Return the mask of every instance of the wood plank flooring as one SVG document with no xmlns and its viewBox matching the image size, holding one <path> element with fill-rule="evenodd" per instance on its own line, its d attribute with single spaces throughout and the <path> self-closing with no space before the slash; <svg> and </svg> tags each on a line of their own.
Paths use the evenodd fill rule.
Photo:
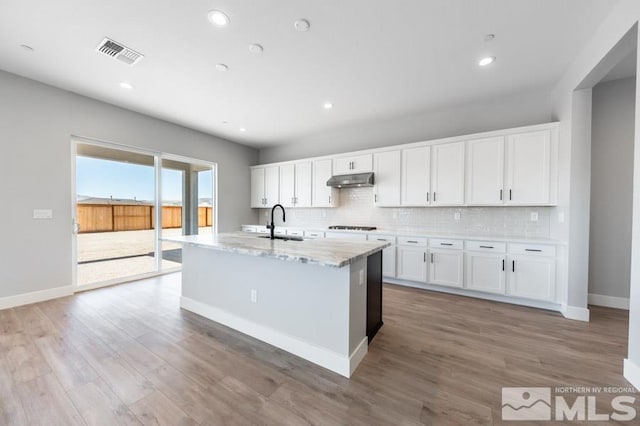
<svg viewBox="0 0 640 426">
<path fill-rule="evenodd" d="M 629 386 L 622 376 L 622 360 L 626 356 L 628 315 L 625 311 L 593 307 L 591 324 L 566 320 L 556 313 L 388 285 L 384 287 L 384 326 L 370 347 L 368 354 L 350 380 L 179 308 L 180 274 L 174 274 L 0 312 L 0 425 L 130 425 L 149 424 L 172 425 L 245 425 L 262 424 L 285 425 L 456 425 L 501 425 L 501 386 Z M 606 409 L 607 399 L 597 400 Z"/>
</svg>

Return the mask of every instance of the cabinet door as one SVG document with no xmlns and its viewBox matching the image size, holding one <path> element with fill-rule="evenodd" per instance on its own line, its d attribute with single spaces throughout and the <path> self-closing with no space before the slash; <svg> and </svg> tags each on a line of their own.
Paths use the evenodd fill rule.
<svg viewBox="0 0 640 426">
<path fill-rule="evenodd" d="M 466 287 L 473 290 L 501 294 L 505 294 L 506 261 L 504 255 L 500 254 L 474 253 L 467 253 L 466 258 L 466 273 L 465 275 Z"/>
<path fill-rule="evenodd" d="M 294 207 L 295 187 L 295 168 L 294 164 L 287 164 L 279 167 L 279 196 L 280 204 L 286 207 Z"/>
<path fill-rule="evenodd" d="M 553 301 L 555 297 L 555 259 L 530 256 L 510 256 L 508 266 L 510 270 L 508 284 L 508 293 L 510 296 L 547 301 Z"/>
<path fill-rule="evenodd" d="M 295 163 L 295 207 L 310 207 L 312 200 L 312 166 L 311 162 Z"/>
<path fill-rule="evenodd" d="M 430 253 L 429 278 L 429 283 L 454 287 L 463 287 L 463 252 L 455 250 L 442 250 L 432 249 Z"/>
<path fill-rule="evenodd" d="M 312 172 L 313 177 L 312 200 L 312 207 L 334 207 L 338 205 L 337 194 L 337 189 L 327 186 L 326 183 L 332 176 L 332 159 L 326 160 L 313 161 Z"/>
<path fill-rule="evenodd" d="M 503 184 L 504 172 L 504 137 L 497 137 L 467 141 L 466 182 L 466 202 L 470 205 L 502 205 L 504 198 Z"/>
<path fill-rule="evenodd" d="M 411 281 L 426 282 L 427 274 L 426 252 L 424 248 L 397 246 L 397 278 Z"/>
<path fill-rule="evenodd" d="M 392 151 L 388 152 L 376 153 L 374 156 L 374 174 L 375 172 L 374 202 L 376 206 L 400 206 L 400 200 L 401 163 L 401 156 L 400 151 Z"/>
<path fill-rule="evenodd" d="M 265 206 L 264 198 L 265 184 L 265 175 L 264 168 L 251 168 L 251 208 L 260 208 Z"/>
<path fill-rule="evenodd" d="M 508 136 L 507 149 L 507 181 L 505 199 L 506 204 L 517 205 L 550 204 L 550 172 L 551 150 L 551 130 L 540 131 L 513 135 Z"/>
<path fill-rule="evenodd" d="M 396 276 L 396 248 L 394 245 L 383 250 L 383 259 L 382 272 L 384 277 L 388 277 L 395 278 Z"/>
<path fill-rule="evenodd" d="M 464 158 L 465 142 L 457 142 L 432 146 L 432 166 L 431 170 L 432 174 L 431 184 L 432 188 L 432 205 L 462 205 L 464 202 Z"/>
<path fill-rule="evenodd" d="M 337 158 L 333 160 L 333 171 L 334 175 L 341 175 L 358 173 L 371 172 L 373 169 L 372 154 L 364 154 L 362 155 L 354 156 Z"/>
<path fill-rule="evenodd" d="M 265 203 L 267 207 L 271 207 L 279 202 L 279 167 L 275 166 L 270 167 L 266 167 L 264 170 L 264 196 L 266 203 Z"/>
<path fill-rule="evenodd" d="M 405 206 L 425 206 L 430 204 L 431 193 L 430 192 L 430 159 L 431 147 L 420 147 L 418 148 L 407 149 L 402 151 L 401 180 L 401 204 Z"/>
</svg>

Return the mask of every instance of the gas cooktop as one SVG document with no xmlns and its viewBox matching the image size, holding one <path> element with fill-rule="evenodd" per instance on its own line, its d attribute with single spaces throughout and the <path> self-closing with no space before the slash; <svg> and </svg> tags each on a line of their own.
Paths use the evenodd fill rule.
<svg viewBox="0 0 640 426">
<path fill-rule="evenodd" d="M 328 229 L 339 230 L 348 230 L 367 231 L 371 231 L 376 230 L 376 227 L 364 226 L 343 226 L 337 225 L 339 226 L 329 226 Z"/>
</svg>

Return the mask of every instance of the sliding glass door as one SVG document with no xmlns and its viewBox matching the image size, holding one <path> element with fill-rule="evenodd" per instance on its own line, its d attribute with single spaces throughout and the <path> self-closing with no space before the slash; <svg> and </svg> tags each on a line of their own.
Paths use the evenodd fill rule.
<svg viewBox="0 0 640 426">
<path fill-rule="evenodd" d="M 182 260 L 180 244 L 163 241 L 162 236 L 213 234 L 215 227 L 215 165 L 211 163 L 117 147 L 109 144 L 88 142 L 75 142 L 74 211 L 75 233 L 74 250 L 76 254 L 75 273 L 77 287 L 81 289 L 98 287 L 150 275 L 178 270 Z"/>
</svg>

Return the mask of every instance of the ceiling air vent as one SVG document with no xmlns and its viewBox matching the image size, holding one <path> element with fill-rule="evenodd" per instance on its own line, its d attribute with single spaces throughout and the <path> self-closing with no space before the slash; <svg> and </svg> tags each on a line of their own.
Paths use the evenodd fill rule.
<svg viewBox="0 0 640 426">
<path fill-rule="evenodd" d="M 108 56 L 118 60 L 128 65 L 133 65 L 142 59 L 145 56 L 123 45 L 108 38 L 104 38 L 101 43 L 97 46 L 96 50 Z"/>
</svg>

